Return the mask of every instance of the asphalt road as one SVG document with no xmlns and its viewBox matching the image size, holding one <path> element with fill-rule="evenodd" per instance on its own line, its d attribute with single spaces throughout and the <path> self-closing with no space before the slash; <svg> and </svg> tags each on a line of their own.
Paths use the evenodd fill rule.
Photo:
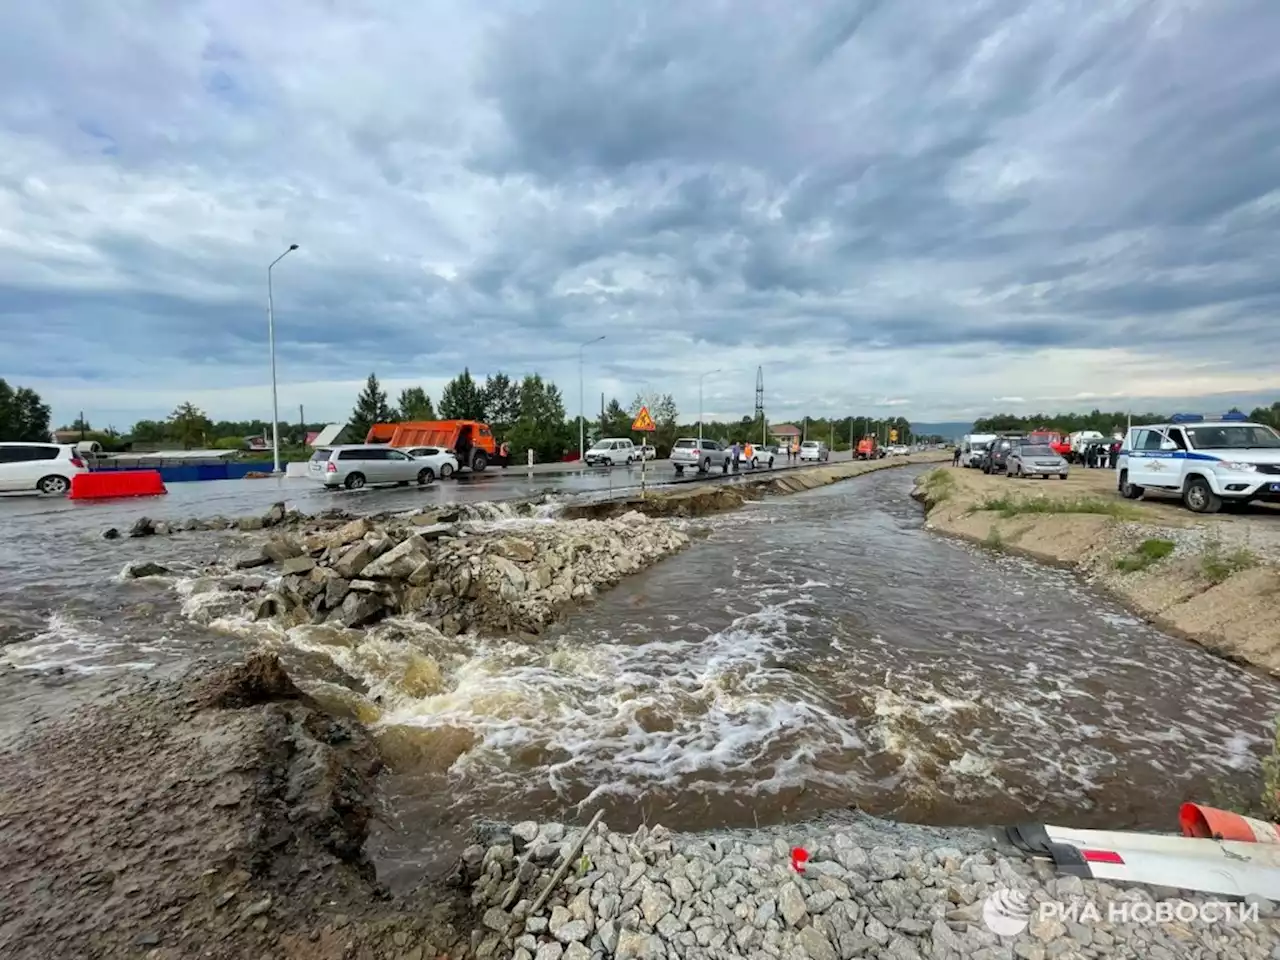
<svg viewBox="0 0 1280 960">
<path fill-rule="evenodd" d="M 220 516 L 232 517 L 260 513 L 279 500 L 308 513 L 334 507 L 361 513 L 412 509 L 416 506 L 512 499 L 547 493 L 569 496 L 595 492 L 606 494 L 639 490 L 642 478 L 641 467 L 585 468 L 579 465 L 555 463 L 526 468 L 491 469 L 477 475 L 466 474 L 426 486 L 367 488 L 359 491 L 327 490 L 308 478 L 278 477 L 169 484 L 167 496 L 97 502 L 28 495 L 0 495 L 0 530 L 33 532 L 42 519 L 70 513 L 89 527 L 126 526 L 144 514 L 155 519 Z M 688 483 L 726 482 L 724 475 L 716 471 L 702 478 L 693 473 L 677 479 L 669 460 L 649 461 L 644 468 L 645 482 L 652 487 Z M 849 453 L 832 453 L 830 463 L 849 459 Z M 781 463 L 774 472 L 804 468 Z"/>
</svg>

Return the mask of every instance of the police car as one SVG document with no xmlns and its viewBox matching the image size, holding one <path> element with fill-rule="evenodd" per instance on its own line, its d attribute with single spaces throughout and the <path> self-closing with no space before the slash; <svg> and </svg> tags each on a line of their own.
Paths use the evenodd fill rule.
<svg viewBox="0 0 1280 960">
<path fill-rule="evenodd" d="M 1117 463 L 1118 487 L 1123 497 L 1134 500 L 1148 493 L 1179 496 L 1189 509 L 1198 513 L 1214 513 L 1226 503 L 1257 501 L 1280 502 L 1280 435 L 1268 425 L 1250 422 L 1245 414 L 1233 412 L 1216 417 L 1188 414 L 1174 415 L 1168 423 L 1130 427 Z"/>
</svg>

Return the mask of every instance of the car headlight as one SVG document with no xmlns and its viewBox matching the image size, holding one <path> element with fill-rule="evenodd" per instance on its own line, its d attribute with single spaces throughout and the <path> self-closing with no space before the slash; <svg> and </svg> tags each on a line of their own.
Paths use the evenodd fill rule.
<svg viewBox="0 0 1280 960">
<path fill-rule="evenodd" d="M 1258 468 L 1256 464 L 1243 462 L 1229 461 L 1220 461 L 1214 466 L 1234 472 L 1257 472 Z"/>
</svg>

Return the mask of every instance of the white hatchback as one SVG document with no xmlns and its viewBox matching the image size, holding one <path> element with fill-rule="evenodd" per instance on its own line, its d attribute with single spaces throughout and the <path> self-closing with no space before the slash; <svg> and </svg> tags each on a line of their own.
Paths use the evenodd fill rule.
<svg viewBox="0 0 1280 960">
<path fill-rule="evenodd" d="M 89 469 L 72 444 L 13 442 L 0 442 L 0 491 L 36 491 L 51 495 L 64 495 L 70 490 L 71 478 L 78 474 L 88 473 Z"/>
<path fill-rule="evenodd" d="M 432 472 L 432 478 L 448 479 L 455 475 L 459 466 L 457 458 L 451 450 L 435 447 L 416 447 L 405 449 L 405 452 L 415 459 L 426 463 Z"/>
</svg>

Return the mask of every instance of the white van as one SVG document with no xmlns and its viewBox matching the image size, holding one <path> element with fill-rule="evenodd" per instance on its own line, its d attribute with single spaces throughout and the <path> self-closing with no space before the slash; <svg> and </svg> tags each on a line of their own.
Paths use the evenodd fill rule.
<svg viewBox="0 0 1280 960">
<path fill-rule="evenodd" d="M 983 455 L 991 443 L 997 438 L 997 434 L 967 434 L 962 437 L 960 443 L 960 464 L 965 467 L 977 467 L 980 463 Z"/>
<path fill-rule="evenodd" d="M 642 455 L 640 450 L 636 448 L 631 440 L 626 438 L 602 438 L 584 453 L 584 461 L 587 466 L 612 466 L 620 464 L 630 465 L 634 462 L 639 461 Z"/>
</svg>

